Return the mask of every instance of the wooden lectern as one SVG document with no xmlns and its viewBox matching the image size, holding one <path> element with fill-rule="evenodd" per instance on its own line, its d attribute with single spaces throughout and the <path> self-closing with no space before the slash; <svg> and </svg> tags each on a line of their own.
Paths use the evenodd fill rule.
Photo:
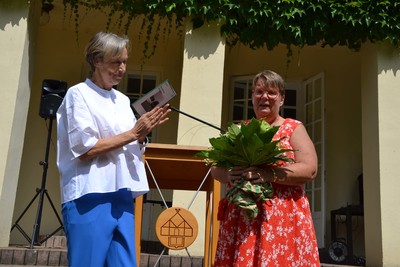
<svg viewBox="0 0 400 267">
<path fill-rule="evenodd" d="M 201 159 L 194 157 L 195 153 L 208 148 L 197 146 L 187 146 L 149 143 L 146 148 L 144 159 L 148 163 L 158 185 L 160 189 L 193 190 L 197 190 L 202 182 L 209 169 Z M 218 207 L 221 191 L 221 185 L 209 175 L 200 190 L 207 192 L 206 203 L 206 214 L 204 258 L 204 267 L 213 266 L 219 229 L 219 224 L 217 218 Z M 140 265 L 140 251 L 143 205 L 143 196 L 139 196 L 135 202 L 135 233 L 138 265 Z M 156 188 L 156 186 L 146 165 L 146 169 L 150 188 Z"/>
</svg>

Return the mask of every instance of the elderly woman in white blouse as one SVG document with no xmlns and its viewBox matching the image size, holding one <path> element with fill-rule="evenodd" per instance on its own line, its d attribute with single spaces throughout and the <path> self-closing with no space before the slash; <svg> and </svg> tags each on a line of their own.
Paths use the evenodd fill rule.
<svg viewBox="0 0 400 267">
<path fill-rule="evenodd" d="M 147 192 L 148 185 L 142 157 L 146 136 L 157 126 L 168 120 L 167 114 L 171 111 L 167 106 L 161 108 L 157 107 L 136 120 L 130 105 L 128 97 L 112 88 L 121 81 L 126 70 L 129 48 L 129 39 L 110 33 L 99 32 L 91 39 L 86 48 L 85 55 L 91 71 L 88 79 L 69 88 L 57 114 L 58 145 L 57 162 L 61 177 L 62 212 L 67 240 L 69 266 L 136 266 L 136 254 L 134 232 L 134 215 L 133 204 L 134 198 Z"/>
</svg>

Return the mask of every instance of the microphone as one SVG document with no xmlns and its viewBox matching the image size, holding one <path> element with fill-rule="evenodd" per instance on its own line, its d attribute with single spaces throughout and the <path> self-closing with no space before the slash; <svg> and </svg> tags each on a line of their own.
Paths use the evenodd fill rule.
<svg viewBox="0 0 400 267">
<path fill-rule="evenodd" d="M 174 111 L 182 114 L 188 117 L 200 122 L 209 126 L 220 131 L 222 133 L 226 133 L 226 130 L 211 124 L 205 121 L 195 117 L 180 110 L 170 105 L 169 108 Z"/>
</svg>

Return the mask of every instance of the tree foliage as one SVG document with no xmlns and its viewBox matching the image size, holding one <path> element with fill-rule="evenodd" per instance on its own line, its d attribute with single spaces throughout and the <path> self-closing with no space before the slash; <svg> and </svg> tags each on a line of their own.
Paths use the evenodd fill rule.
<svg viewBox="0 0 400 267">
<path fill-rule="evenodd" d="M 205 23 L 218 20 L 221 24 L 221 34 L 226 38 L 228 46 L 241 43 L 255 49 L 265 47 L 270 50 L 280 44 L 299 47 L 318 44 L 333 46 L 337 45 L 346 46 L 357 51 L 363 42 L 368 41 L 374 42 L 387 40 L 396 46 L 399 46 L 400 26 L 400 1 L 378 0 L 374 1 L 368 0 L 237 0 L 99 0 L 63 0 L 65 6 L 73 11 L 78 28 L 79 9 L 107 10 L 109 19 L 107 26 L 109 26 L 115 14 L 119 14 L 120 25 L 127 31 L 133 19 L 144 15 L 145 20 L 152 21 L 156 17 L 167 18 L 171 23 L 167 25 L 181 25 L 188 18 L 192 20 L 194 29 L 200 27 Z M 152 24 L 148 31 L 154 29 Z M 164 29 L 164 33 L 169 32 Z M 120 23 L 125 20 L 124 24 Z"/>
</svg>

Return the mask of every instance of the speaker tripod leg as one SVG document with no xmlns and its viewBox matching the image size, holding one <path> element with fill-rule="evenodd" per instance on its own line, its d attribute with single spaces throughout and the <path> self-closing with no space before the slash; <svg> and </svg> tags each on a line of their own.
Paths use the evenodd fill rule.
<svg viewBox="0 0 400 267">
<path fill-rule="evenodd" d="M 40 197 L 34 227 L 30 246 L 32 249 L 34 245 L 41 245 L 45 241 L 53 235 L 49 235 L 43 240 L 39 240 L 40 229 L 43 207 L 44 197 L 46 196 L 50 203 L 50 204 L 60 223 L 62 225 L 61 220 L 56 210 L 54 205 L 49 196 L 46 188 L 46 184 L 48 165 L 49 152 L 53 122 L 54 118 L 50 118 L 49 126 L 48 131 L 46 151 L 45 157 L 45 161 L 39 162 L 43 167 L 43 171 L 42 182 L 40 192 Z"/>
<path fill-rule="evenodd" d="M 41 221 L 42 214 L 43 208 L 43 203 L 46 190 L 47 189 L 42 188 L 39 190 L 40 194 L 37 212 L 35 222 L 33 226 L 33 231 L 30 246 L 30 248 L 33 248 L 34 245 L 40 245 L 39 237 Z"/>
<path fill-rule="evenodd" d="M 37 243 L 41 245 L 45 242 L 56 233 L 64 228 L 63 223 L 60 216 L 59 215 L 49 195 L 47 190 L 44 192 L 46 196 L 46 197 L 49 202 L 51 206 L 53 211 L 57 218 L 59 223 L 59 227 L 51 233 L 49 234 L 44 238 Z"/>
<path fill-rule="evenodd" d="M 27 234 L 22 228 L 19 224 L 20 221 L 36 199 L 39 195 L 40 193 L 39 189 L 32 199 L 24 210 L 21 214 L 17 219 L 13 225 L 10 231 L 11 233 L 14 228 L 17 228 L 20 232 L 26 239 L 29 243 L 31 243 L 31 239 Z"/>
</svg>

